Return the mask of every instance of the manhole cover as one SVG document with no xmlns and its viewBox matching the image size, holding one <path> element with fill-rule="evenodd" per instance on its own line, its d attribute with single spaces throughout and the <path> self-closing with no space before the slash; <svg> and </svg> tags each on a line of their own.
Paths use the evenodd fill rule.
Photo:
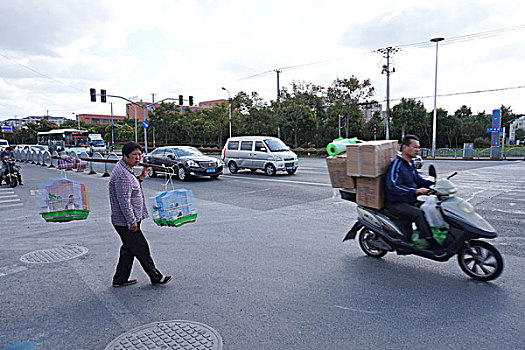
<svg viewBox="0 0 525 350">
<path fill-rule="evenodd" d="M 218 332 L 208 326 L 198 322 L 179 320 L 173 321 L 157 322 L 138 327 L 128 332 L 123 334 L 111 342 L 104 350 L 154 349 L 187 349 L 222 350 L 222 339 Z"/>
<path fill-rule="evenodd" d="M 84 247 L 73 245 L 67 245 L 54 248 L 47 249 L 34 251 L 26 254 L 21 257 L 20 261 L 27 263 L 51 263 L 64 261 L 79 257 L 87 253 L 88 249 Z"/>
</svg>

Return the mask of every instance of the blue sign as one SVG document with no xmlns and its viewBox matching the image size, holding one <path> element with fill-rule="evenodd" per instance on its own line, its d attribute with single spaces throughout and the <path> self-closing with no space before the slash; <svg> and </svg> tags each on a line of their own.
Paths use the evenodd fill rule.
<svg viewBox="0 0 525 350">
<path fill-rule="evenodd" d="M 14 133 L 13 126 L 9 125 L 2 125 L 1 128 L 1 132 L 4 133 Z"/>
<path fill-rule="evenodd" d="M 149 122 L 146 120 L 145 119 L 142 123 L 142 125 L 144 128 L 148 128 L 149 126 Z"/>
<path fill-rule="evenodd" d="M 491 146 L 494 147 L 499 147 L 500 143 L 499 136 L 499 131 L 494 131 L 500 129 L 501 111 L 498 109 L 494 110 L 493 109 L 492 118 L 492 123 L 491 140 Z M 503 130 L 500 131 L 503 132 Z"/>
<path fill-rule="evenodd" d="M 154 110 L 155 107 L 152 103 L 150 106 L 149 104 L 146 108 L 149 110 Z"/>
<path fill-rule="evenodd" d="M 499 127 L 501 128 L 487 128 L 487 133 L 501 133 L 503 132 L 503 128 Z"/>
</svg>

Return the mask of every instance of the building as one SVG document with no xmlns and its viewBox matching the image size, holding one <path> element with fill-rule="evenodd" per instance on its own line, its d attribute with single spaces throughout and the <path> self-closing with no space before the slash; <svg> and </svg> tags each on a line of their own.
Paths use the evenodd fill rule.
<svg viewBox="0 0 525 350">
<path fill-rule="evenodd" d="M 44 116 L 28 116 L 21 118 L 11 118 L 4 121 L 4 125 L 12 125 L 15 129 L 19 129 L 24 127 L 29 123 L 35 123 L 42 120 L 46 118 L 49 121 L 54 123 L 58 126 L 61 126 L 64 122 L 68 120 L 68 119 L 64 117 Z"/>
<path fill-rule="evenodd" d="M 88 124 L 111 124 L 111 115 L 86 114 L 77 114 L 77 118 L 82 122 Z M 113 122 L 116 123 L 117 121 L 121 121 L 125 119 L 127 117 L 125 116 L 119 116 L 113 115 Z"/>
<path fill-rule="evenodd" d="M 142 102 L 128 103 L 126 105 L 126 114 L 127 118 L 132 119 L 137 118 L 138 123 L 144 121 L 144 116 L 147 116 L 149 110 L 153 111 L 154 109 L 159 107 L 161 103 L 149 103 L 140 101 Z M 191 106 L 179 105 L 175 103 L 172 103 L 172 106 L 175 112 L 182 114 L 190 109 L 195 112 L 197 112 L 203 109 L 213 108 L 214 107 L 221 103 L 228 103 L 228 99 L 221 99 L 217 100 L 206 101 L 200 102 L 198 106 Z"/>
</svg>

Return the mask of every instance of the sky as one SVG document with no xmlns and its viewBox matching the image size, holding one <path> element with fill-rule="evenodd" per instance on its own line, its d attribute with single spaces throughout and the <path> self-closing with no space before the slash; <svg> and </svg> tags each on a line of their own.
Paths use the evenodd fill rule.
<svg viewBox="0 0 525 350">
<path fill-rule="evenodd" d="M 370 79 L 375 91 L 374 99 L 386 104 L 386 75 L 380 73 L 387 60 L 376 50 L 387 47 L 398 47 L 391 60 L 390 93 L 391 107 L 398 103 L 400 98 L 420 98 L 429 112 L 433 109 L 436 71 L 436 45 L 428 41 L 438 36 L 446 39 L 438 44 L 437 106 L 452 113 L 463 105 L 470 107 L 474 113 L 494 110 L 505 104 L 518 114 L 525 114 L 525 44 L 525 2 L 511 0 L 429 0 L 425 1 L 399 0 L 342 1 L 320 0 L 151 0 L 146 2 L 137 0 L 16 0 L 0 2 L 0 85 L 0 120 L 17 117 L 47 115 L 74 118 L 75 114 L 110 114 L 110 103 L 90 102 L 89 88 L 105 89 L 107 94 L 151 102 L 167 98 L 194 96 L 195 103 L 234 96 L 241 91 L 258 93 L 267 101 L 277 99 L 277 70 L 281 70 L 280 87 L 289 87 L 293 81 L 328 86 L 337 78 Z M 125 115 L 125 100 L 109 98 L 115 115 Z M 500 90 L 468 94 L 461 93 L 484 90 Z"/>
</svg>

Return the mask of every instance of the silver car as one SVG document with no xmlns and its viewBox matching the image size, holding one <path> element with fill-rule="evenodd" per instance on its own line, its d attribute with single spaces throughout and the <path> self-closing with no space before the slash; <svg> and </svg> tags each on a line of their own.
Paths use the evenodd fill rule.
<svg viewBox="0 0 525 350">
<path fill-rule="evenodd" d="M 230 173 L 235 174 L 241 169 L 248 169 L 254 172 L 257 170 L 262 170 L 268 175 L 274 175 L 279 171 L 285 171 L 289 174 L 293 174 L 297 171 L 298 165 L 298 159 L 296 154 L 278 138 L 261 136 L 243 136 L 239 137 L 233 137 L 228 139 L 222 152 L 222 158 Z"/>
</svg>

